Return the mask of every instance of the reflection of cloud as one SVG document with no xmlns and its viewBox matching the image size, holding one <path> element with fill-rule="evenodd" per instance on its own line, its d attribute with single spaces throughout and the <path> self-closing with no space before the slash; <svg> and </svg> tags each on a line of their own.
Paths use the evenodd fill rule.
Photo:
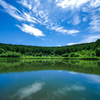
<svg viewBox="0 0 100 100">
<path fill-rule="evenodd" d="M 85 87 L 83 86 L 74 85 L 70 87 L 69 90 L 72 91 L 72 90 L 79 91 L 84 91 L 85 89 Z"/>
<path fill-rule="evenodd" d="M 67 87 L 69 86 L 67 86 L 52 93 L 55 95 L 59 96 L 60 94 L 60 96 L 65 95 L 69 92 L 72 91 L 84 91 L 86 88 L 83 86 L 76 85 L 72 85 L 72 86 Z"/>
<path fill-rule="evenodd" d="M 62 72 L 62 70 L 60 70 L 57 72 Z"/>
<path fill-rule="evenodd" d="M 94 82 L 96 83 L 100 83 L 100 76 L 94 75 L 87 75 L 89 76 L 85 76 Z"/>
<path fill-rule="evenodd" d="M 75 72 L 70 71 L 69 74 L 77 74 L 79 73 Z"/>
<path fill-rule="evenodd" d="M 31 95 L 32 94 L 37 92 L 42 89 L 42 88 L 44 84 L 45 83 L 36 83 L 38 82 L 34 83 L 33 84 L 28 86 L 29 87 L 25 87 L 19 90 L 15 96 L 19 96 L 20 99 L 18 100 L 23 99 Z"/>
</svg>

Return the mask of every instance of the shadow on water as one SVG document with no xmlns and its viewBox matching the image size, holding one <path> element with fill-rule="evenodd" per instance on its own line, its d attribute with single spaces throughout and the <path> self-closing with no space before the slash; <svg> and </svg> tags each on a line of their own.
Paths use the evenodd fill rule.
<svg viewBox="0 0 100 100">
<path fill-rule="evenodd" d="M 100 75 L 100 61 L 92 61 L 76 60 L 66 60 L 50 59 L 13 59 L 9 58 L 11 59 L 0 59 L 0 73 L 18 72 L 31 71 L 49 70 L 64 70 L 77 72 L 82 73 L 95 74 Z"/>
</svg>

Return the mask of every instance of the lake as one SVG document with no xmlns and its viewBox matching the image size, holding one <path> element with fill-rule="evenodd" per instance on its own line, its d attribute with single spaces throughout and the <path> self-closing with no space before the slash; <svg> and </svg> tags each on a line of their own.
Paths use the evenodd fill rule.
<svg viewBox="0 0 100 100">
<path fill-rule="evenodd" d="M 65 60 L 49 59 L 13 59 L 9 58 L 11 59 L 0 59 L 0 100 L 100 100 L 100 61 L 92 61 L 78 60 L 69 60 L 63 59 Z"/>
</svg>

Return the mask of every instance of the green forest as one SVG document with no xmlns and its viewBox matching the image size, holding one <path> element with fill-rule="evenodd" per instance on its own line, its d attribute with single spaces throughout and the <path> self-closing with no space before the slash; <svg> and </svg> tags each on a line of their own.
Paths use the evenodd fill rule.
<svg viewBox="0 0 100 100">
<path fill-rule="evenodd" d="M 100 57 L 100 39 L 99 39 L 95 42 L 87 43 L 77 44 L 69 46 L 55 47 L 49 47 L 33 46 L 17 45 L 8 44 L 0 43 L 0 57 L 25 57 L 27 56 L 31 57 L 29 56 L 36 57 L 84 57 L 82 58 L 87 57 Z"/>
</svg>

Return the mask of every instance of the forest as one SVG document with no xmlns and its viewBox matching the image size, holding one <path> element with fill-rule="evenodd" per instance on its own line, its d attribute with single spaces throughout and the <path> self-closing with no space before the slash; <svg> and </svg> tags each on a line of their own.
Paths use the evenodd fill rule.
<svg viewBox="0 0 100 100">
<path fill-rule="evenodd" d="M 52 57 L 100 57 L 100 39 L 98 39 L 98 40 L 94 42 L 88 43 L 77 44 L 69 46 L 55 47 L 50 47 L 34 46 L 18 45 L 7 44 L 1 43 L 0 44 L 0 57 L 19 57 L 26 56 L 41 57 L 49 57 L 47 56 Z"/>
</svg>

